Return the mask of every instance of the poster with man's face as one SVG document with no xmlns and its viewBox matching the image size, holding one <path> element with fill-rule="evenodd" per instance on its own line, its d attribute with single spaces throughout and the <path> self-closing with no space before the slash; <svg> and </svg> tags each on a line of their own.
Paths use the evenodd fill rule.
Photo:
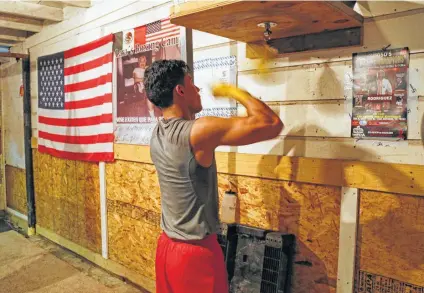
<svg viewBox="0 0 424 293">
<path fill-rule="evenodd" d="M 152 104 L 147 97 L 143 84 L 145 71 L 155 60 L 172 59 L 181 59 L 180 28 L 170 23 L 169 19 L 165 19 L 142 26 L 115 34 L 114 52 L 116 69 L 115 74 L 116 107 L 115 128 L 115 142 L 129 143 L 134 144 L 149 144 L 151 133 L 158 119 L 162 114 L 161 109 Z"/>
<path fill-rule="evenodd" d="M 352 125 L 352 136 L 356 138 L 397 138 L 406 139 L 407 135 L 407 109 L 409 54 L 409 50 L 406 47 L 401 49 L 385 50 L 354 54 L 353 57 L 353 102 Z"/>
</svg>

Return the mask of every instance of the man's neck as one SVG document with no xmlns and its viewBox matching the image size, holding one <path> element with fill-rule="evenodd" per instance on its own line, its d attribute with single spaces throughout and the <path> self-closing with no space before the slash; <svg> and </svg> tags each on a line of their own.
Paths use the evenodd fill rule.
<svg viewBox="0 0 424 293">
<path fill-rule="evenodd" d="M 172 106 L 165 109 L 163 109 L 163 118 L 167 119 L 176 118 L 182 118 L 186 120 L 194 120 L 194 114 L 193 114 L 188 110 L 184 111 L 182 108 L 177 105 L 172 105 Z"/>
</svg>

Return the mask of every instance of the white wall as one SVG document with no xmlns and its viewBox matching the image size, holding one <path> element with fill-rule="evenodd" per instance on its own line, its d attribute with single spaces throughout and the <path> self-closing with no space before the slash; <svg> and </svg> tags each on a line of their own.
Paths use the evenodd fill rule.
<svg viewBox="0 0 424 293">
<path fill-rule="evenodd" d="M 195 58 L 204 58 L 235 54 L 238 58 L 238 85 L 247 89 L 264 100 L 271 102 L 287 126 L 278 139 L 257 144 L 233 149 L 239 152 L 325 158 L 350 159 L 383 162 L 415 164 L 424 164 L 423 145 L 421 141 L 424 106 L 424 77 L 424 39 L 421 34 L 424 23 L 423 3 L 411 2 L 364 2 L 354 8 L 367 17 L 364 27 L 364 44 L 360 47 L 343 48 L 288 54 L 284 57 L 273 60 L 266 66 L 271 70 L 266 74 L 257 74 L 258 61 L 246 58 L 246 44 L 234 42 L 224 38 L 195 31 L 193 37 Z M 416 91 L 410 91 L 409 108 L 409 140 L 396 142 L 360 141 L 350 138 L 351 92 L 350 85 L 352 53 L 380 49 L 390 44 L 392 48 L 408 46 L 411 51 L 410 83 Z M 98 4 L 87 10 L 77 13 L 75 17 L 61 23 L 46 27 L 42 32 L 28 39 L 24 45 L 30 51 L 32 60 L 31 79 L 34 136 L 36 136 L 37 84 L 35 62 L 38 56 L 65 50 L 105 35 L 144 24 L 168 16 L 171 1 L 127 1 L 103 1 L 109 4 Z"/>
<path fill-rule="evenodd" d="M 20 87 L 22 83 L 22 63 L 11 58 L 10 62 L 4 64 L 0 66 L 1 76 L 1 86 L 3 107 L 3 123 L 2 127 L 4 128 L 4 153 L 5 163 L 8 165 L 21 168 L 25 168 L 24 135 L 23 108 L 23 97 L 20 96 Z"/>
</svg>

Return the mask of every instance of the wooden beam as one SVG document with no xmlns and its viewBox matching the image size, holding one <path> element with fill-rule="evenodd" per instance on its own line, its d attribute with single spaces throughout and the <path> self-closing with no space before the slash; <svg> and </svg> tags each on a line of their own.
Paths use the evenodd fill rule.
<svg viewBox="0 0 424 293">
<path fill-rule="evenodd" d="M 0 34 L 0 40 L 13 41 L 17 42 L 21 42 L 25 41 L 25 37 L 21 37 L 9 35 Z"/>
<path fill-rule="evenodd" d="M 29 56 L 26 54 L 14 53 L 4 52 L 0 52 L 0 57 L 4 57 L 7 58 L 7 57 L 14 58 L 26 58 Z"/>
<path fill-rule="evenodd" d="M 362 45 L 362 30 L 361 26 L 356 28 L 351 28 L 339 30 L 323 32 L 314 34 L 296 36 L 270 40 L 268 43 L 271 47 L 276 49 L 279 54 L 308 51 L 315 50 L 319 50 L 343 47 L 356 46 Z M 249 58 L 258 54 L 251 54 L 248 49 L 245 55 Z"/>
<path fill-rule="evenodd" d="M 25 41 L 26 38 L 24 37 L 16 36 L 12 35 L 0 34 L 0 39 L 3 40 L 7 40 L 21 42 Z"/>
<path fill-rule="evenodd" d="M 0 14 L 0 28 L 3 28 L 19 30 L 33 32 L 39 32 L 42 30 L 43 26 L 41 21 L 39 20 L 29 19 L 10 16 L 8 15 Z"/>
<path fill-rule="evenodd" d="M 66 6 L 72 6 L 84 8 L 88 8 L 92 6 L 91 1 L 85 1 L 73 0 L 75 1 L 70 0 L 66 1 L 67 0 L 58 0 L 58 2 L 60 2 L 64 4 Z"/>
<path fill-rule="evenodd" d="M 14 43 L 4 42 L 0 42 L 0 46 L 12 47 L 13 46 L 17 44 Z"/>
<path fill-rule="evenodd" d="M 359 199 L 358 189 L 354 188 L 342 187 L 341 192 L 340 228 L 339 235 L 339 249 L 337 283 L 337 293 L 353 293 L 353 289 L 355 268 L 355 261 L 357 230 Z"/>
<path fill-rule="evenodd" d="M 38 4 L 24 2 L 12 1 L 2 1 L 0 8 L 0 13 L 12 14 L 13 15 L 28 17 L 36 19 L 39 19 L 55 21 L 62 21 L 64 18 L 63 10 L 58 8 L 50 7 Z"/>
<path fill-rule="evenodd" d="M 419 165 L 377 163 L 345 160 L 325 159 L 268 155 L 263 155 L 217 152 L 216 157 L 218 172 L 229 174 L 274 179 L 343 187 L 343 186 L 355 188 L 397 193 L 424 196 L 424 181 L 420 179 L 424 177 L 424 166 Z M 136 145 L 114 144 L 115 159 L 152 164 L 149 147 Z"/>
</svg>

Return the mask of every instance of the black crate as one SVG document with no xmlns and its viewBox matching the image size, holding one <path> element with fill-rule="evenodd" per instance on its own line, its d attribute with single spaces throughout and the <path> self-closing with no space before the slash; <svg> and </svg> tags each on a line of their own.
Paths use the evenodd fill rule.
<svg viewBox="0 0 424 293">
<path fill-rule="evenodd" d="M 218 233 L 218 241 L 221 247 L 223 252 L 227 270 L 228 277 L 229 283 L 233 277 L 235 260 L 236 250 L 238 239 L 236 229 L 237 231 L 237 224 L 227 224 L 223 223 L 220 225 L 220 229 Z"/>
<path fill-rule="evenodd" d="M 294 236 L 240 225 L 232 225 L 226 232 L 226 237 L 219 236 L 221 245 L 225 254 L 231 293 L 286 293 L 290 292 L 293 256 L 294 250 Z"/>
</svg>

